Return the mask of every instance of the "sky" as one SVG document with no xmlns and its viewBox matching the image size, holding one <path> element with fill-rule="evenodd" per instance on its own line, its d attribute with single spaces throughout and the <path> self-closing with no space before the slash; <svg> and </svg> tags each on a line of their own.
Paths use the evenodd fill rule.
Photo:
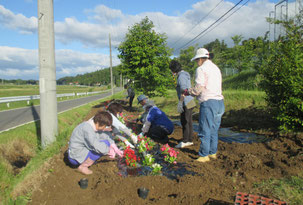
<svg viewBox="0 0 303 205">
<path fill-rule="evenodd" d="M 112 66 L 120 64 L 117 47 L 124 39 L 129 28 L 138 23 L 146 16 L 152 21 L 156 32 L 167 36 L 167 45 L 175 50 L 173 56 L 178 56 L 180 50 L 196 44 L 202 46 L 217 39 L 225 42 L 229 47 L 233 46 L 232 36 L 242 35 L 244 40 L 250 38 L 263 37 L 270 27 L 266 20 L 271 11 L 275 11 L 275 4 L 281 1 L 275 0 L 205 0 L 201 1 L 195 0 L 53 0 L 54 12 L 56 79 L 64 77 L 93 72 L 110 66 L 109 34 L 111 36 L 112 54 Z M 0 79 L 6 79 L 39 80 L 38 35 L 37 6 L 38 0 L 0 0 Z M 287 12 L 285 2 L 276 9 L 277 18 Z M 288 1 L 288 14 L 294 13 L 297 6 L 294 1 Z M 235 8 L 226 14 L 234 6 Z M 271 31 L 273 36 L 273 25 Z"/>
</svg>

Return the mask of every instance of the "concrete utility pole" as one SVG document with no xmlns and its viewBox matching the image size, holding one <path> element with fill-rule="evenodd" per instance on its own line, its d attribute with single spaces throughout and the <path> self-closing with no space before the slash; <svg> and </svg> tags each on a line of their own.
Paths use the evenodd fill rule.
<svg viewBox="0 0 303 205">
<path fill-rule="evenodd" d="M 113 95 L 114 94 L 113 81 L 112 65 L 112 58 L 111 43 L 111 38 L 109 33 L 109 40 L 110 54 L 110 68 L 111 82 L 111 94 Z"/>
<path fill-rule="evenodd" d="M 275 5 L 275 10 L 274 19 L 276 22 L 277 16 L 276 12 L 278 12 L 276 10 L 277 6 L 278 6 L 284 2 L 286 2 L 286 22 L 288 19 L 288 0 L 282 0 L 276 4 Z M 276 39 L 276 24 L 274 24 L 274 42 Z"/>
<path fill-rule="evenodd" d="M 57 105 L 56 90 L 56 78 L 55 55 L 54 30 L 53 1 L 54 0 L 38 0 L 38 25 L 39 47 L 39 64 L 40 70 L 39 79 L 40 101 L 40 113 L 41 135 L 41 139 L 42 147 L 44 148 L 56 140 L 56 136 L 58 133 Z"/>
<path fill-rule="evenodd" d="M 269 22 L 269 40 L 271 40 L 271 22 Z M 274 14 L 276 12 L 272 11 L 270 12 L 269 13 L 269 19 L 272 19 L 271 14 Z"/>
</svg>

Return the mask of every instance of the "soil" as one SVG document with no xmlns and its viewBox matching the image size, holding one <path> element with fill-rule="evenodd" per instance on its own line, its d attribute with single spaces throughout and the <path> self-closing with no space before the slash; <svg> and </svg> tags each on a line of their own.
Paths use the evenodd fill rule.
<svg viewBox="0 0 303 205">
<path fill-rule="evenodd" d="M 262 193 L 253 185 L 272 178 L 280 179 L 279 178 L 298 175 L 303 169 L 303 137 L 299 135 L 295 137 L 284 136 L 276 137 L 271 141 L 264 143 L 254 143 L 250 144 L 232 143 L 225 143 L 219 140 L 217 158 L 206 163 L 196 162 L 200 141 L 197 137 L 197 133 L 194 133 L 194 145 L 179 150 L 178 163 L 184 163 L 189 171 L 196 172 L 196 175 L 189 174 L 172 179 L 162 176 L 131 176 L 123 177 L 118 174 L 117 160 L 104 156 L 90 168 L 94 174 L 85 176 L 78 172 L 76 168 L 72 168 L 66 159 L 66 155 L 67 145 L 62 149 L 60 154 L 54 156 L 50 162 L 50 167 L 47 176 L 41 180 L 40 186 L 33 191 L 30 204 L 42 204 L 46 205 L 63 204 L 149 204 L 234 204 L 235 198 L 237 192 L 243 192 L 262 196 L 273 199 L 282 200 L 268 193 Z M 170 137 L 169 146 L 174 147 L 181 139 L 182 135 L 182 131 L 181 127 L 176 126 L 174 132 Z M 146 199 L 139 198 L 138 191 L 139 187 L 144 187 L 150 190 Z M 105 104 L 102 104 L 92 109 L 85 120 L 90 118 L 98 110 L 103 109 Z M 137 110 L 125 112 L 130 116 L 129 121 L 135 120 L 139 114 Z M 80 189 L 79 182 L 82 178 L 88 178 L 88 187 L 85 189 Z M 268 136 L 273 135 L 275 133 L 266 131 Z M 224 117 L 222 124 L 224 127 Z"/>
</svg>

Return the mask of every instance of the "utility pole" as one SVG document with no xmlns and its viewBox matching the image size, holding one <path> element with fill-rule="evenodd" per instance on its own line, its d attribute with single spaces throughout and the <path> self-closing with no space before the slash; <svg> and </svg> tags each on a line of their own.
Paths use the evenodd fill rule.
<svg viewBox="0 0 303 205">
<path fill-rule="evenodd" d="M 271 22 L 269 22 L 269 41 L 271 38 Z M 271 14 L 274 14 L 274 11 L 270 11 L 272 12 L 269 12 L 269 19 L 272 19 Z"/>
<path fill-rule="evenodd" d="M 54 0 L 38 0 L 38 27 L 39 49 L 39 79 L 40 101 L 40 113 L 41 141 L 43 149 L 56 140 L 56 135 L 58 135 L 57 103 L 56 92 L 56 78 L 55 55 L 54 30 L 53 1 Z"/>
<path fill-rule="evenodd" d="M 112 65 L 112 58 L 111 43 L 111 38 L 109 33 L 109 40 L 110 54 L 110 68 L 111 82 L 111 93 L 113 96 L 114 93 L 113 84 L 113 80 Z"/>
<path fill-rule="evenodd" d="M 276 4 L 275 5 L 275 10 L 274 19 L 276 22 L 276 16 L 277 18 L 276 11 L 276 7 L 284 2 L 286 2 L 286 22 L 288 19 L 288 0 L 282 0 Z M 276 39 L 276 23 L 274 23 L 274 42 Z"/>
</svg>

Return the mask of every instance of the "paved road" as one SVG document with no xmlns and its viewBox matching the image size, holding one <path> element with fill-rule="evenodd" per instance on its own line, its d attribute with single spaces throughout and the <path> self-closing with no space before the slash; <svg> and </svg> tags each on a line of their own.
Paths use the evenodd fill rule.
<svg viewBox="0 0 303 205">
<path fill-rule="evenodd" d="M 0 112 L 0 133 L 8 130 L 22 125 L 28 123 L 39 120 L 40 118 L 40 106 L 31 106 L 33 107 L 28 107 L 11 110 L 4 111 Z M 111 91 L 97 95 L 86 97 L 76 99 L 72 100 L 58 102 L 58 106 L 57 109 L 58 113 L 60 113 L 68 110 L 88 103 L 97 100 L 104 98 L 111 95 Z M 115 92 L 117 92 L 121 91 L 121 88 L 117 88 L 116 87 Z"/>
</svg>

